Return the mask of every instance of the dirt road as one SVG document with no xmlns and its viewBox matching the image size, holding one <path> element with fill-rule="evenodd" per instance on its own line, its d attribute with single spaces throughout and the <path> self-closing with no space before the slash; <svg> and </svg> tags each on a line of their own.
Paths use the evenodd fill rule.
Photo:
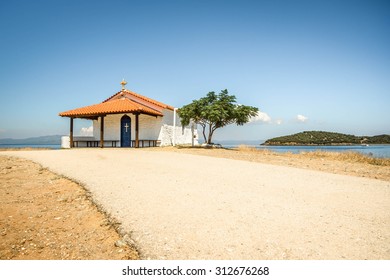
<svg viewBox="0 0 390 280">
<path fill-rule="evenodd" d="M 142 258 L 163 259 L 390 259 L 390 182 L 259 163 L 142 149 L 75 149 L 71 150 L 4 152 L 33 160 L 56 172 L 77 180 L 86 185 L 98 203 L 122 223 L 123 230 L 128 231 L 140 252 Z"/>
</svg>

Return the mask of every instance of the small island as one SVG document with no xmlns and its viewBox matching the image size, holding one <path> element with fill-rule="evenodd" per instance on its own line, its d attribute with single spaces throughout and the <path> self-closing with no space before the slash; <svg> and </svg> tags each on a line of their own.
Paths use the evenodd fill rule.
<svg viewBox="0 0 390 280">
<path fill-rule="evenodd" d="M 262 145 L 277 146 L 302 146 L 335 145 L 339 146 L 344 145 L 359 145 L 382 144 L 390 144 L 390 135 L 364 136 L 358 136 L 346 134 L 332 132 L 318 131 L 306 131 L 295 134 L 286 136 L 277 137 L 265 141 Z"/>
</svg>

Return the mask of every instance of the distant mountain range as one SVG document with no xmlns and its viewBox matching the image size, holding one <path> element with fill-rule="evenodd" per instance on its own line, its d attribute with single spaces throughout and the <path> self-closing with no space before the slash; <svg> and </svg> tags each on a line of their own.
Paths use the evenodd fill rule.
<svg viewBox="0 0 390 280">
<path fill-rule="evenodd" d="M 273 138 L 266 141 L 263 145 L 325 145 L 356 145 L 379 144 L 390 144 L 390 135 L 364 136 L 357 136 L 346 134 L 330 132 L 318 131 L 306 131 L 291 135 Z"/>
<path fill-rule="evenodd" d="M 0 145 L 60 145 L 61 143 L 61 135 L 54 135 L 50 136 L 32 137 L 31 138 L 19 139 L 6 138 L 0 139 Z"/>
</svg>

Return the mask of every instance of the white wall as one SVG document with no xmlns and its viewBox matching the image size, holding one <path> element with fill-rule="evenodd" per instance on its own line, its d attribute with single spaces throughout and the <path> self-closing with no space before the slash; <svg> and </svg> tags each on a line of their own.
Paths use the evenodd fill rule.
<svg viewBox="0 0 390 280">
<path fill-rule="evenodd" d="M 161 146 L 168 146 L 173 145 L 173 134 L 174 129 L 173 124 L 173 119 L 174 111 L 165 109 L 163 112 L 164 116 L 163 117 L 163 121 L 158 138 L 161 142 Z M 192 134 L 191 127 L 189 126 L 183 128 L 181 123 L 180 118 L 176 112 L 176 117 L 175 140 L 175 144 L 179 145 L 186 144 L 192 144 Z M 195 125 L 194 134 L 194 144 L 198 146 L 198 131 Z"/>
<path fill-rule="evenodd" d="M 175 129 L 175 145 L 191 144 L 192 142 L 192 132 L 190 127 L 187 127 L 183 128 L 180 126 L 176 126 Z M 172 125 L 168 125 L 164 124 L 161 128 L 160 133 L 158 138 L 161 142 L 161 146 L 169 146 L 173 145 L 173 134 L 174 128 Z M 194 144 L 198 146 L 198 134 L 196 128 L 194 131 Z"/>
<path fill-rule="evenodd" d="M 104 118 L 104 139 L 107 140 L 120 140 L 120 118 L 124 115 L 122 114 L 118 115 L 109 115 L 105 117 Z M 93 137 L 98 140 L 100 140 L 100 125 L 101 119 L 99 118 L 98 120 L 94 120 L 93 123 Z"/>
<path fill-rule="evenodd" d="M 130 117 L 131 121 L 131 139 L 135 141 L 135 115 L 131 114 L 117 114 L 113 115 L 109 115 L 104 118 L 104 140 L 120 140 L 120 125 L 122 116 L 126 115 Z M 145 115 L 139 115 L 139 139 L 150 140 L 156 140 L 158 137 L 160 128 L 162 125 L 162 117 L 156 117 Z M 95 139 L 100 139 L 100 125 L 101 119 L 93 121 L 93 135 Z"/>
</svg>

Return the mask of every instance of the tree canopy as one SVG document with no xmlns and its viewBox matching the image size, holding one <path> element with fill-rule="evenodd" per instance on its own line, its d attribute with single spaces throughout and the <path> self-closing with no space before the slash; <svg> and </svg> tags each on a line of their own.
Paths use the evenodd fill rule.
<svg viewBox="0 0 390 280">
<path fill-rule="evenodd" d="M 229 95 L 227 88 L 218 94 L 214 92 L 210 92 L 204 97 L 197 100 L 193 100 L 190 104 L 184 106 L 177 111 L 179 115 L 183 126 L 188 125 L 192 121 L 201 126 L 205 143 L 210 144 L 212 143 L 212 137 L 216 129 L 232 124 L 242 125 L 249 122 L 250 118 L 256 116 L 258 112 L 258 108 L 250 106 L 241 105 L 236 103 L 236 97 L 233 95 Z"/>
</svg>

